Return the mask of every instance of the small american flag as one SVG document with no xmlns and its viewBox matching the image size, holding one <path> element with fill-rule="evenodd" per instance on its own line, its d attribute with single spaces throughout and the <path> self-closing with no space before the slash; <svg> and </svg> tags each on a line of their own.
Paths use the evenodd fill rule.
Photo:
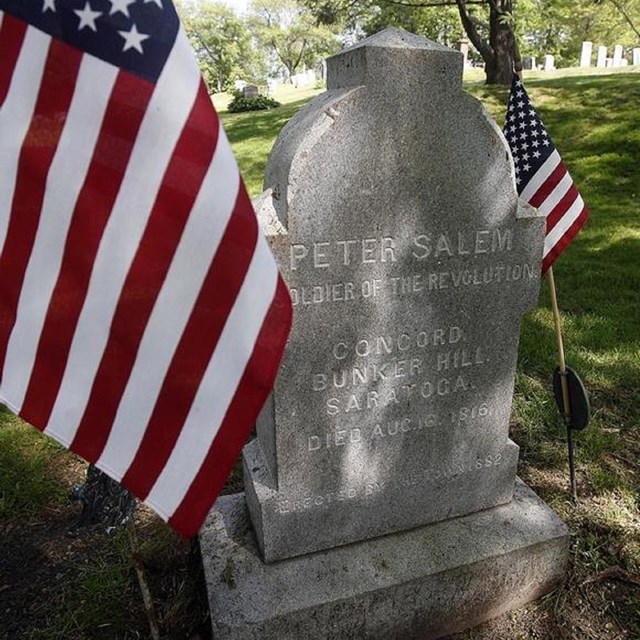
<svg viewBox="0 0 640 640">
<path fill-rule="evenodd" d="M 504 134 L 508 141 L 514 160 L 518 195 L 546 216 L 547 224 L 543 255 L 542 272 L 546 271 L 584 225 L 588 216 L 588 211 L 559 154 L 549 136 L 541 120 L 533 108 L 522 83 L 518 78 L 514 77 L 512 84 L 504 129 Z"/>
<path fill-rule="evenodd" d="M 15 412 L 122 483 L 185 536 L 196 533 L 226 479 L 274 381 L 291 322 L 291 301 L 261 232 L 234 159 L 171 0 L 0 0 L 0 399 Z"/>
</svg>

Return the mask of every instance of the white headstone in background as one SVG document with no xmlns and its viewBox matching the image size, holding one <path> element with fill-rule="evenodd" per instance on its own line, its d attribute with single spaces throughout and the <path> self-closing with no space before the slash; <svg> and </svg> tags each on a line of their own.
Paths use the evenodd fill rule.
<svg viewBox="0 0 640 640">
<path fill-rule="evenodd" d="M 543 68 L 546 72 L 547 71 L 555 70 L 555 67 L 554 56 L 548 54 L 544 56 L 544 64 Z"/>
<path fill-rule="evenodd" d="M 586 68 L 590 67 L 593 43 L 588 41 L 583 41 L 581 54 L 580 61 L 580 68 Z"/>
<path fill-rule="evenodd" d="M 634 48 L 632 51 L 632 64 L 635 65 L 640 65 L 640 48 Z"/>
<path fill-rule="evenodd" d="M 614 50 L 613 67 L 618 67 L 622 66 L 623 50 L 622 45 L 615 45 Z"/>
<path fill-rule="evenodd" d="M 607 52 L 607 46 L 599 46 L 598 49 L 596 65 L 597 68 L 606 68 Z"/>
<path fill-rule="evenodd" d="M 463 62 L 464 66 L 467 66 L 469 63 L 468 57 L 469 47 L 469 40 L 466 38 L 461 38 L 458 43 L 458 50 L 464 55 Z"/>
</svg>

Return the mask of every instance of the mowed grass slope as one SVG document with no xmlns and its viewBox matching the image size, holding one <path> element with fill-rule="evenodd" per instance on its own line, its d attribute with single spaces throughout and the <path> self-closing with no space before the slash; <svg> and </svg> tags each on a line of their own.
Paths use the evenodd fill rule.
<svg viewBox="0 0 640 640">
<path fill-rule="evenodd" d="M 511 436 L 521 447 L 520 474 L 562 515 L 572 529 L 571 568 L 565 585 L 543 601 L 465 634 L 465 638 L 499 639 L 538 638 L 543 640 L 640 638 L 640 554 L 640 444 L 640 214 L 638 210 L 640 151 L 640 74 L 593 75 L 556 73 L 524 79 L 530 95 L 589 206 L 591 217 L 586 228 L 554 265 L 563 320 L 567 362 L 582 375 L 591 396 L 593 418 L 590 428 L 576 437 L 580 505 L 574 506 L 569 499 L 565 436 L 550 390 L 552 373 L 556 364 L 555 343 L 546 283 L 542 288 L 539 305 L 523 321 Z M 11 627 L 23 638 L 139 638 L 146 625 L 134 575 L 122 535 L 69 541 L 64 532 L 73 522 L 74 508 L 65 500 L 71 482 L 82 480 L 82 467 L 76 458 L 5 412 L 0 413 L 0 534 L 5 542 L 0 557 L 0 637 Z M 145 518 L 141 537 L 161 624 L 170 637 L 188 637 L 206 614 L 189 552 L 159 523 Z M 280 129 L 315 92 L 289 91 L 278 110 L 221 115 L 251 195 L 260 194 L 267 156 Z M 466 88 L 480 99 L 501 126 L 509 89 L 490 88 L 470 80 Z M 31 555 L 16 557 L 25 548 Z M 47 592 L 60 595 L 47 601 Z"/>
</svg>

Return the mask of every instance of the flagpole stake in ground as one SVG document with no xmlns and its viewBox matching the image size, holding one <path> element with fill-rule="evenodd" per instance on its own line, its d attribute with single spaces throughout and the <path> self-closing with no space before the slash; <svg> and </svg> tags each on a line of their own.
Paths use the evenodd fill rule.
<svg viewBox="0 0 640 640">
<path fill-rule="evenodd" d="M 554 375 L 554 390 L 558 407 L 564 418 L 567 429 L 567 436 L 571 491 L 574 503 L 578 503 L 575 471 L 573 430 L 584 429 L 588 423 L 589 405 L 585 388 L 577 375 L 566 367 L 559 311 L 552 265 L 555 260 L 585 224 L 588 216 L 588 211 L 545 127 L 530 102 L 519 73 L 515 73 L 513 80 L 505 122 L 504 131 L 513 156 L 517 190 L 520 198 L 538 209 L 547 219 L 542 268 L 548 279 L 558 353 L 559 365 Z"/>
</svg>

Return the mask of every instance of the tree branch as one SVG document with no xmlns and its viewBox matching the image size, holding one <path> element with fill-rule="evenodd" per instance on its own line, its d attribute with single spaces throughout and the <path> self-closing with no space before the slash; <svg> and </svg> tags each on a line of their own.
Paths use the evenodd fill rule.
<svg viewBox="0 0 640 640">
<path fill-rule="evenodd" d="M 640 38 L 640 33 L 625 10 L 617 0 L 610 0 L 616 9 L 620 12 L 627 22 L 636 35 Z"/>
<path fill-rule="evenodd" d="M 487 41 L 482 38 L 478 32 L 475 24 L 468 11 L 465 0 L 456 0 L 461 20 L 466 33 L 474 46 L 480 53 L 482 57 L 486 62 L 492 58 L 493 52 Z"/>
</svg>

